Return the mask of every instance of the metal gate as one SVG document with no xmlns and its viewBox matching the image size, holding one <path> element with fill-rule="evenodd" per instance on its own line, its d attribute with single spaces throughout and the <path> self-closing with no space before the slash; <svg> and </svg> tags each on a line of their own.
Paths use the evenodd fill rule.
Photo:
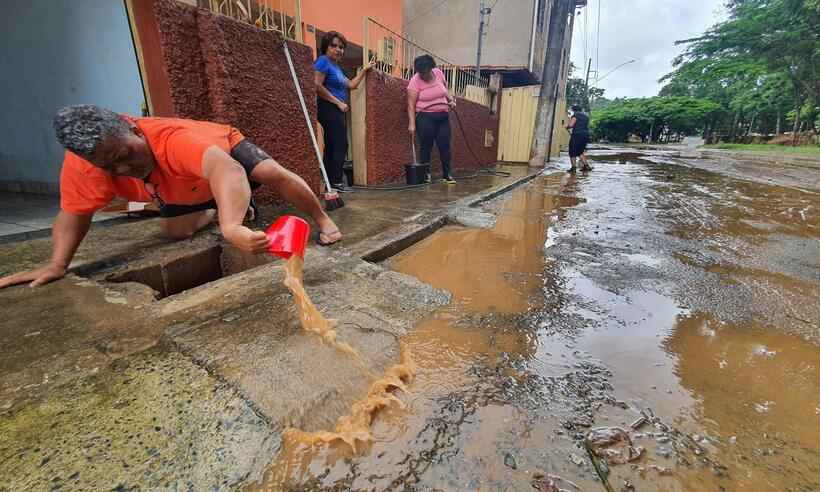
<svg viewBox="0 0 820 492">
<path fill-rule="evenodd" d="M 540 86 L 526 86 L 522 87 L 502 89 L 502 99 L 499 129 L 498 160 L 509 162 L 526 162 L 530 160 L 532 141 L 539 95 Z"/>
</svg>

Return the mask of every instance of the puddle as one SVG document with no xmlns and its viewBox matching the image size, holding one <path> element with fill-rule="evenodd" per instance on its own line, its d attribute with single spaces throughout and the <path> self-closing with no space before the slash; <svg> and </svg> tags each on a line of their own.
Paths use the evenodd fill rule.
<svg viewBox="0 0 820 492">
<path fill-rule="evenodd" d="M 302 456 L 269 474 L 263 490 L 524 490 L 541 487 L 547 476 L 565 490 L 601 490 L 601 474 L 615 490 L 818 490 L 820 476 L 820 349 L 761 321 L 719 323 L 715 313 L 683 306 L 670 296 L 679 279 L 668 270 L 684 254 L 662 246 L 640 253 L 618 245 L 616 234 L 635 235 L 628 240 L 651 246 L 660 244 L 640 241 L 683 231 L 668 226 L 672 217 L 700 239 L 716 232 L 722 220 L 734 221 L 732 214 L 714 215 L 725 194 L 695 190 L 687 207 L 657 206 L 667 175 L 653 164 L 648 168 L 617 166 L 616 173 L 641 173 L 630 184 L 645 194 L 622 204 L 630 213 L 610 220 L 611 205 L 600 197 L 624 192 L 593 178 L 562 175 L 542 177 L 504 200 L 484 205 L 499 214 L 494 228 L 486 230 L 447 226 L 389 260 L 391 268 L 453 293 L 453 302 L 416 326 L 401 341 L 412 354 L 416 369 L 400 405 L 386 406 L 370 423 L 373 440 L 364 453 L 357 456 L 326 451 Z M 620 427 L 639 450 L 633 462 L 605 467 L 583 448 L 586 434 L 597 426 Z M 652 274 L 651 281 L 606 281 L 634 274 L 636 264 Z M 771 206 L 744 212 L 744 220 L 771 220 Z M 743 270 L 704 270 L 701 275 L 719 273 L 727 283 L 742 276 Z M 627 261 L 615 263 L 590 261 L 615 253 Z M 755 196 L 739 184 L 740 193 L 724 190 L 732 196 Z M 729 227 L 728 234 L 749 235 L 754 231 Z M 570 257 L 583 259 L 577 266 L 565 260 Z M 777 227 L 795 227 L 788 219 Z M 590 270 L 604 271 L 600 278 L 590 274 Z"/>
<path fill-rule="evenodd" d="M 720 323 L 704 315 L 679 316 L 671 334 L 663 340 L 662 347 L 675 360 L 674 369 L 682 387 L 694 397 L 693 417 L 702 429 L 701 435 L 708 439 L 715 448 L 718 459 L 726 466 L 736 488 L 783 490 L 810 490 L 817 486 L 820 477 L 820 349 L 797 338 L 751 324 L 742 326 Z M 686 480 L 695 480 L 706 489 L 727 484 L 716 477 L 686 475 Z"/>
<path fill-rule="evenodd" d="M 570 197 L 545 192 L 540 186 L 529 186 L 513 194 L 502 206 L 503 210 L 493 229 L 479 230 L 448 226 L 390 260 L 394 270 L 413 275 L 453 294 L 453 302 L 413 328 L 401 341 L 414 360 L 415 372 L 407 393 L 400 394 L 403 405 L 392 405 L 383 409 L 372 423 L 373 441 L 365 454 L 354 458 L 329 448 L 295 458 L 290 450 L 268 472 L 264 484 L 253 490 L 315 490 L 333 487 L 348 489 L 402 490 L 419 484 L 443 490 L 468 489 L 481 490 L 494 485 L 514 483 L 528 489 L 542 458 L 526 449 L 541 449 L 543 440 L 555 441 L 554 428 L 560 426 L 559 417 L 538 410 L 538 401 L 548 401 L 547 392 L 560 391 L 561 382 L 539 382 L 542 375 L 530 373 L 517 364 L 535 359 L 538 347 L 537 333 L 521 327 L 519 317 L 539 307 L 538 295 L 545 283 L 545 269 L 550 262 L 541 255 L 552 213 L 559 203 L 578 203 Z M 557 437 L 563 441 L 554 448 L 566 453 L 574 447 L 570 439 Z M 572 372 L 569 364 L 562 364 L 555 377 Z"/>
</svg>

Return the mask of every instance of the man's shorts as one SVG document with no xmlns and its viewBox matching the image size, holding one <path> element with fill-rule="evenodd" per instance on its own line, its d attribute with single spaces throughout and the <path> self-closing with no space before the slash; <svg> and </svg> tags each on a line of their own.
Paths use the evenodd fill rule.
<svg viewBox="0 0 820 492">
<path fill-rule="evenodd" d="M 235 160 L 244 168 L 252 191 L 258 188 L 262 185 L 250 179 L 251 171 L 261 162 L 271 158 L 266 152 L 246 139 L 244 139 L 231 149 L 230 155 Z M 217 209 L 216 200 L 212 199 L 203 203 L 191 205 L 165 204 L 160 207 L 160 216 L 164 218 L 170 218 L 210 209 Z"/>
<path fill-rule="evenodd" d="M 569 144 L 569 156 L 573 158 L 581 156 L 585 151 L 589 141 L 589 137 L 588 133 L 582 133 L 578 134 L 572 133 Z"/>
</svg>

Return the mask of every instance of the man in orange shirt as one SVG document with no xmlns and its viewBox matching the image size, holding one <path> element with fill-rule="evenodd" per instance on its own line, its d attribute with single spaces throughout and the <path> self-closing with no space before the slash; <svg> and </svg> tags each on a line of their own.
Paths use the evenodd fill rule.
<svg viewBox="0 0 820 492">
<path fill-rule="evenodd" d="M 250 204 L 251 189 L 263 184 L 271 186 L 285 199 L 312 217 L 319 227 L 319 244 L 328 245 L 342 240 L 341 234 L 303 179 L 282 167 L 261 149 L 250 142 L 235 128 L 220 124 L 172 118 L 130 118 L 93 105 L 78 105 L 60 109 L 53 122 L 58 139 L 66 151 L 60 178 L 61 210 L 53 225 L 53 251 L 50 263 L 40 268 L 0 279 L 0 288 L 26 282 L 34 287 L 61 278 L 90 227 L 92 216 L 117 196 L 133 201 L 159 202 L 162 230 L 173 239 L 185 239 L 212 222 L 218 213 L 219 226 L 224 238 L 240 249 L 257 253 L 265 251 L 269 242 L 264 232 L 251 230 L 242 224 Z"/>
</svg>

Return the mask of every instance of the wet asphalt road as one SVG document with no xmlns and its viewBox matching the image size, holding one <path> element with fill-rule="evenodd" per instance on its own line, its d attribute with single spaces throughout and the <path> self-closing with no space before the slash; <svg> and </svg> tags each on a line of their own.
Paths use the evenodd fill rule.
<svg viewBox="0 0 820 492">
<path fill-rule="evenodd" d="M 634 490 L 820 490 L 820 194 L 746 180 L 700 169 L 663 152 L 610 149 L 593 152 L 595 171 L 573 176 L 555 169 L 517 191 L 483 206 L 498 217 L 494 228 L 483 230 L 449 226 L 388 261 L 392 268 L 453 292 L 453 302 L 420 324 L 403 341 L 418 366 L 409 394 L 398 394 L 407 407 L 384 410 L 372 425 L 376 443 L 357 457 L 333 449 L 292 451 L 272 465 L 264 489 L 277 489 L 285 479 L 291 489 L 430 490 L 592 490 Z M 589 440 L 591 428 L 621 427 L 630 445 Z"/>
</svg>

